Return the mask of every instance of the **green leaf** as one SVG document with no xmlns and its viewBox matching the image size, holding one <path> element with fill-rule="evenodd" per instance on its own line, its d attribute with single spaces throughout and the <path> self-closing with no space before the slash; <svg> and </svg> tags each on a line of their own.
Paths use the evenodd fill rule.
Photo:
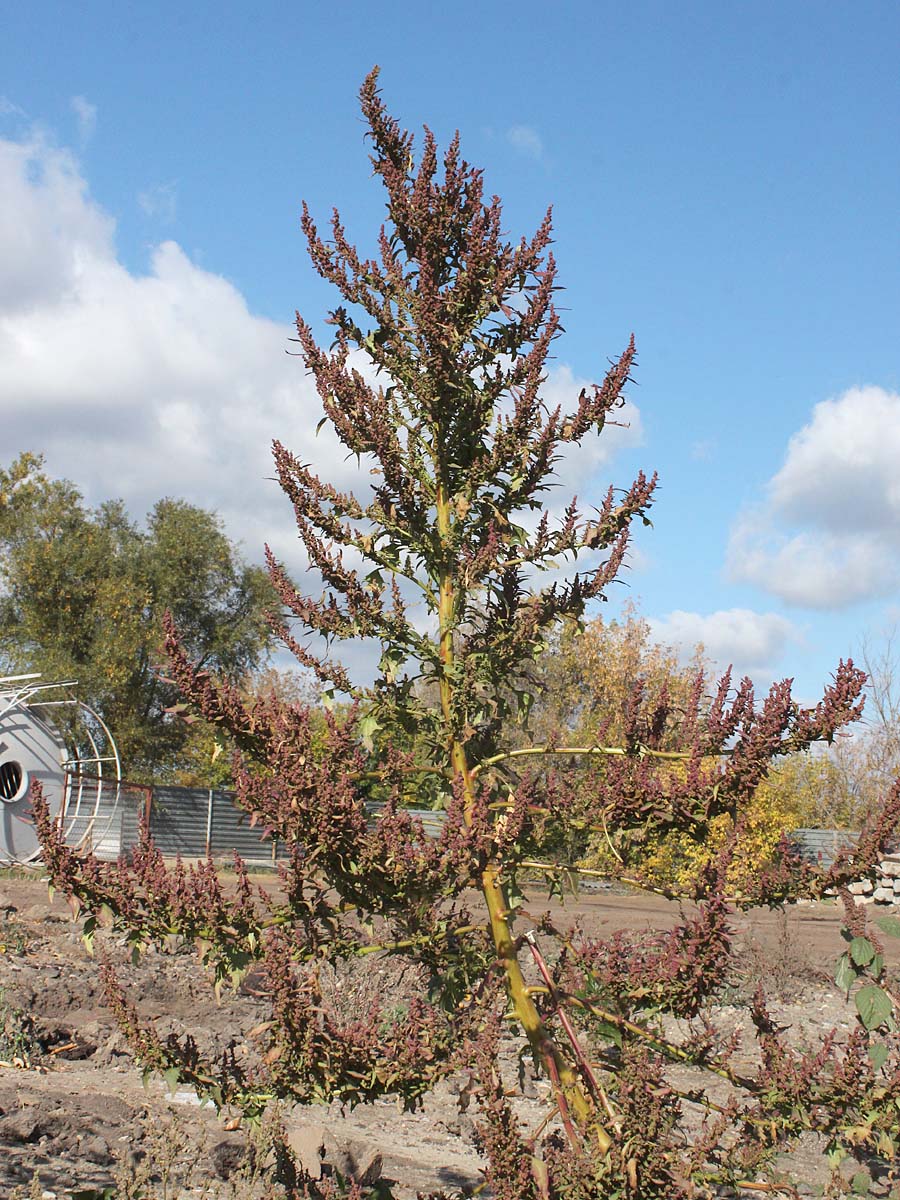
<svg viewBox="0 0 900 1200">
<path fill-rule="evenodd" d="M 533 1156 L 531 1159 L 531 1169 L 534 1180 L 540 1194 L 545 1200 L 549 1200 L 550 1191 L 549 1186 L 550 1182 L 548 1169 L 545 1163 L 540 1159 Z"/>
<path fill-rule="evenodd" d="M 595 1028 L 599 1036 L 613 1042 L 617 1047 L 622 1048 L 623 1042 L 622 1033 L 618 1026 L 610 1022 L 600 1021 Z"/>
<path fill-rule="evenodd" d="M 870 1031 L 876 1028 L 888 1019 L 891 1015 L 893 1007 L 891 999 L 884 990 L 876 985 L 868 985 L 859 989 L 854 998 L 855 1004 L 862 1022 L 866 1029 Z"/>
<path fill-rule="evenodd" d="M 174 1094 L 177 1090 L 181 1075 L 179 1067 L 176 1066 L 168 1069 L 161 1074 L 170 1093 Z"/>
<path fill-rule="evenodd" d="M 517 881 L 514 877 L 510 877 L 507 882 L 506 889 L 508 905 L 510 910 L 514 910 L 520 908 L 525 902 L 526 898 L 519 888 Z"/>
<path fill-rule="evenodd" d="M 841 1146 L 831 1146 L 827 1151 L 826 1155 L 829 1166 L 833 1169 L 837 1168 L 848 1156 L 847 1151 Z"/>
<path fill-rule="evenodd" d="M 82 941 L 89 955 L 93 957 L 93 949 L 94 937 L 97 926 L 97 919 L 92 915 L 87 917 L 83 924 Z"/>
<path fill-rule="evenodd" d="M 851 964 L 849 956 L 846 952 L 839 957 L 835 975 L 835 984 L 842 991 L 847 993 L 857 977 L 857 973 Z"/>
<path fill-rule="evenodd" d="M 864 966 L 870 963 L 875 956 L 875 949 L 871 942 L 865 937 L 854 937 L 849 946 L 849 953 L 852 960 L 857 966 Z"/>
<path fill-rule="evenodd" d="M 885 1131 L 881 1131 L 876 1141 L 876 1150 L 879 1155 L 890 1161 L 894 1161 L 897 1150 L 897 1142 Z"/>
<path fill-rule="evenodd" d="M 889 1055 L 888 1047 L 882 1043 L 875 1043 L 869 1047 L 868 1056 L 876 1072 L 883 1067 Z"/>
<path fill-rule="evenodd" d="M 867 1171 L 859 1171 L 854 1174 L 850 1184 L 852 1193 L 856 1195 L 868 1195 L 872 1180 Z"/>
<path fill-rule="evenodd" d="M 517 705 L 517 719 L 519 724 L 526 724 L 533 704 L 534 696 L 533 692 L 529 689 L 519 690 L 513 689 L 513 694 L 515 697 Z"/>
<path fill-rule="evenodd" d="M 358 726 L 363 746 L 370 752 L 374 750 L 373 735 L 379 730 L 380 726 L 377 716 L 370 712 L 361 719 Z"/>
<path fill-rule="evenodd" d="M 394 683 L 406 658 L 406 652 L 402 647 L 389 646 L 383 651 L 379 664 L 379 669 L 388 683 Z"/>
</svg>

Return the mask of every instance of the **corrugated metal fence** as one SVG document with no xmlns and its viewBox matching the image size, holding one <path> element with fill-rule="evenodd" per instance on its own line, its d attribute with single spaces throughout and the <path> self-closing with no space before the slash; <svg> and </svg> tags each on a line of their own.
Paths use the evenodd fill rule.
<svg viewBox="0 0 900 1200">
<path fill-rule="evenodd" d="M 193 858 L 210 855 L 215 858 L 232 857 L 235 851 L 249 862 L 272 861 L 280 856 L 278 844 L 270 838 L 265 839 L 261 825 L 251 827 L 249 815 L 235 805 L 233 792 L 221 790 L 204 790 L 168 786 L 153 788 L 149 815 L 150 829 L 154 842 L 164 855 L 180 855 Z"/>
<path fill-rule="evenodd" d="M 91 845 L 98 858 L 113 859 L 137 843 L 141 818 L 147 819 L 153 842 L 165 856 L 193 859 L 209 856 L 219 859 L 230 859 L 235 852 L 250 864 L 271 864 L 288 856 L 284 845 L 265 835 L 261 825 L 251 826 L 249 815 L 236 805 L 234 792 L 170 786 L 147 787 L 119 784 L 118 802 L 109 818 L 80 833 L 85 845 Z M 427 837 L 438 837 L 445 814 L 428 810 L 411 810 L 412 815 L 421 820 Z M 108 794 L 107 807 L 111 804 L 116 784 L 106 786 Z M 373 817 L 383 806 L 373 803 L 369 807 Z"/>
<path fill-rule="evenodd" d="M 120 844 L 112 858 L 137 842 L 141 817 L 147 819 L 154 844 L 166 856 L 230 858 L 236 852 L 249 863 L 272 863 L 285 856 L 283 848 L 273 839 L 265 837 L 262 825 L 251 826 L 249 816 L 235 804 L 234 792 L 159 785 L 151 789 L 130 789 L 122 803 Z"/>
<path fill-rule="evenodd" d="M 803 858 L 810 862 L 819 864 L 825 867 L 830 866 L 842 848 L 854 845 L 860 834 L 856 831 L 801 828 L 792 832 L 791 837 L 798 847 Z"/>
<path fill-rule="evenodd" d="M 113 859 L 136 843 L 142 815 L 149 820 L 150 832 L 157 847 L 165 856 L 231 858 L 235 851 L 250 864 L 271 864 L 287 856 L 284 846 L 265 836 L 260 825 L 251 827 L 249 816 L 235 804 L 234 792 L 169 786 L 147 787 L 120 784 L 118 803 L 109 818 L 96 821 L 93 836 L 88 838 L 99 857 Z M 859 836 L 857 832 L 803 828 L 793 831 L 792 836 L 805 859 L 828 867 L 841 847 L 853 844 Z M 444 821 L 444 813 L 426 810 L 411 810 L 422 822 L 427 836 L 437 837 Z M 374 816 L 382 806 L 372 804 L 370 808 Z"/>
</svg>

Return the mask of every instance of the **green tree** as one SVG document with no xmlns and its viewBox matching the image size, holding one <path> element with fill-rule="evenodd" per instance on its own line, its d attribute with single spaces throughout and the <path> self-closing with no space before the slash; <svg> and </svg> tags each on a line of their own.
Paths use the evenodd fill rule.
<svg viewBox="0 0 900 1200">
<path fill-rule="evenodd" d="M 237 779 L 240 805 L 291 851 L 278 888 L 257 889 L 243 872 L 226 888 L 209 864 L 167 866 L 147 843 L 129 864 L 84 863 L 61 840 L 38 796 L 34 801 L 48 870 L 55 884 L 87 906 L 89 940 L 99 913 L 137 949 L 178 938 L 197 952 L 222 994 L 257 969 L 268 1018 L 217 1054 L 187 1038 L 167 1037 L 142 1020 L 110 964 L 103 970 L 108 1000 L 143 1066 L 256 1118 L 272 1100 L 357 1102 L 391 1094 L 411 1105 L 461 1062 L 477 1075 L 488 1186 L 499 1200 L 696 1200 L 746 1187 L 774 1193 L 765 1172 L 807 1130 L 823 1135 L 834 1152 L 896 1154 L 900 1067 L 882 961 L 848 896 L 853 937 L 840 978 L 855 991 L 859 1027 L 808 1051 L 793 1047 L 759 995 L 748 1014 L 760 1051 L 755 1055 L 716 1025 L 710 1005 L 726 978 L 733 947 L 726 870 L 740 850 L 741 815 L 774 760 L 833 734 L 859 715 L 862 674 L 843 662 L 818 706 L 799 707 L 786 680 L 758 702 L 749 681 L 721 680 L 707 699 L 699 677 L 683 713 L 659 696 L 632 695 L 616 743 L 510 745 L 505 730 L 529 708 L 529 671 L 560 621 L 577 620 L 617 577 L 632 523 L 646 514 L 655 485 L 641 474 L 623 494 L 610 489 L 590 518 L 572 504 L 557 523 L 539 512 L 561 449 L 596 435 L 619 403 L 635 358 L 632 343 L 598 386 L 583 390 L 566 413 L 540 400 L 548 356 L 558 328 L 549 214 L 532 239 L 504 241 L 500 200 L 485 201 L 481 174 L 461 160 L 455 139 L 441 161 L 428 131 L 417 167 L 410 138 L 383 108 L 372 72 L 361 92 L 375 172 L 386 186 L 388 214 L 373 260 L 357 253 L 336 214 L 326 242 L 307 212 L 302 220 L 314 264 L 345 301 L 331 312 L 335 343 L 325 351 L 298 317 L 300 348 L 331 424 L 373 488 L 358 497 L 319 479 L 304 458 L 275 445 L 276 469 L 325 594 L 304 596 L 271 554 L 270 569 L 288 618 L 283 637 L 301 662 L 352 705 L 317 728 L 308 709 L 273 698 L 250 701 L 194 663 L 175 619 L 167 622 L 172 673 L 201 714 L 231 730 L 244 755 Z M 558 934 L 547 917 L 535 933 L 518 886 L 548 823 L 701 834 L 722 813 L 732 818 L 734 833 L 687 898 L 698 904 L 674 929 L 593 939 L 571 932 L 546 959 L 539 943 Z M 795 890 L 815 895 L 869 869 L 900 809 L 899 787 L 853 854 L 821 875 L 787 855 L 754 882 L 753 900 L 776 904 Z M 547 1074 L 556 1106 L 557 1128 L 525 1134 L 515 1120 L 499 1068 L 502 1030 Z M 332 643 L 377 638 L 383 653 L 374 684 L 356 683 L 331 653 Z M 346 984 L 373 955 L 396 985 L 384 1002 L 351 1011 Z M 403 806 L 420 796 L 423 777 L 441 781 L 447 820 L 435 839 Z M 584 568 L 560 584 L 541 577 L 579 555 Z M 336 1187 L 293 1177 L 298 1194 L 336 1195 Z M 672 1077 L 672 1063 L 694 1067 L 689 1088 Z M 368 802 L 375 781 L 387 801 L 376 815 Z M 328 649 L 317 657 L 302 636 L 324 637 Z M 588 777 L 579 764 L 604 760 L 606 769 Z M 375 374 L 361 374 L 356 354 L 367 355 Z M 681 748 L 667 749 L 672 722 Z M 286 1155 L 277 1170 L 292 1183 Z"/>
<path fill-rule="evenodd" d="M 180 701 L 178 690 L 160 674 L 162 613 L 173 611 L 198 662 L 234 681 L 260 664 L 272 639 L 265 613 L 275 600 L 266 572 L 243 563 L 214 514 L 180 500 L 160 499 L 141 528 L 129 518 L 121 501 L 111 501 L 91 510 L 72 482 L 48 478 L 37 455 L 24 453 L 0 474 L 0 672 L 40 671 L 48 680 L 76 680 L 78 697 L 96 710 L 113 731 L 128 777 L 143 782 L 178 771 L 182 756 L 196 757 L 190 743 L 198 738 L 200 727 L 180 721 L 168 711 Z"/>
</svg>

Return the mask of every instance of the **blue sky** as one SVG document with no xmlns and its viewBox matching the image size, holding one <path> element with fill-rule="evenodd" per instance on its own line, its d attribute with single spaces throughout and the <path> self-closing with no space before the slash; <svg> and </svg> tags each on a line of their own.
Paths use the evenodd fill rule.
<svg viewBox="0 0 900 1200">
<path fill-rule="evenodd" d="M 367 160 L 355 93 L 377 61 L 386 103 L 406 126 L 430 125 L 443 143 L 458 126 L 467 159 L 485 168 L 488 188 L 503 196 L 509 234 L 529 233 L 552 202 L 566 330 L 549 384 L 555 395 L 600 375 L 634 330 L 639 353 L 631 428 L 573 472 L 584 502 L 643 467 L 662 476 L 652 531 L 640 537 L 622 597 L 636 598 L 661 637 L 682 644 L 701 638 L 715 655 L 764 681 L 790 673 L 810 698 L 837 661 L 896 620 L 900 557 L 900 306 L 897 287 L 900 234 L 900 10 L 895 3 L 641 3 L 275 4 L 45 4 L 7 6 L 0 55 L 0 388 L 6 461 L 22 449 L 43 450 L 53 471 L 73 478 L 93 501 L 122 494 L 137 515 L 164 493 L 216 507 L 252 558 L 265 538 L 289 555 L 294 542 L 287 509 L 268 477 L 267 446 L 275 435 L 350 482 L 335 446 L 310 440 L 319 415 L 308 379 L 283 353 L 294 308 L 316 322 L 334 299 L 306 262 L 297 220 L 302 198 L 323 221 L 335 203 L 363 249 L 370 245 L 384 206 Z"/>
</svg>

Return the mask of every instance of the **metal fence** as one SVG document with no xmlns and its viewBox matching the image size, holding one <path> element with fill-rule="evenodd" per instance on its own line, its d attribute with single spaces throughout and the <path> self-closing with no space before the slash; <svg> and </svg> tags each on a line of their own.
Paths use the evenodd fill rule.
<svg viewBox="0 0 900 1200">
<path fill-rule="evenodd" d="M 277 841 L 266 837 L 261 825 L 250 826 L 250 816 L 237 806 L 233 792 L 213 789 L 205 790 L 167 786 L 154 788 L 149 814 L 150 833 L 158 849 L 166 856 L 231 858 L 236 851 L 247 862 L 273 862 L 284 854 Z"/>
<path fill-rule="evenodd" d="M 121 851 L 137 840 L 140 816 L 148 811 L 151 801 L 151 790 L 148 786 L 131 784 L 113 778 L 78 774 L 68 777 L 63 792 L 63 801 L 59 816 L 60 827 L 69 846 L 92 851 L 99 858 L 109 860 L 117 858 Z"/>
<path fill-rule="evenodd" d="M 149 787 L 104 781 L 103 798 L 92 802 L 90 816 L 82 831 L 78 822 L 72 830 L 82 836 L 77 839 L 103 859 L 114 859 L 137 843 L 141 819 L 147 820 L 153 841 L 164 855 L 173 857 L 230 859 L 236 851 L 248 864 L 272 864 L 288 856 L 283 844 L 266 835 L 261 825 L 251 826 L 249 815 L 236 804 L 233 791 L 169 786 Z M 792 832 L 791 837 L 806 860 L 828 867 L 842 847 L 855 844 L 858 832 L 802 828 Z M 410 812 L 421 821 L 427 836 L 437 838 L 444 823 L 445 813 L 419 809 Z M 373 803 L 368 807 L 373 818 L 383 807 Z"/>
<path fill-rule="evenodd" d="M 261 825 L 251 827 L 249 815 L 237 806 L 232 791 L 167 786 L 151 787 L 103 780 L 97 801 L 92 798 L 90 813 L 83 807 L 76 819 L 66 818 L 67 842 L 90 850 L 101 859 L 114 860 L 138 842 L 142 820 L 146 822 L 155 845 L 167 857 L 230 859 L 235 852 L 250 864 L 271 864 L 286 855 L 284 848 L 275 840 L 266 836 Z"/>
<path fill-rule="evenodd" d="M 854 846 L 859 837 L 859 833 L 855 831 L 802 828 L 793 831 L 791 837 L 797 846 L 803 858 L 810 862 L 819 864 L 824 867 L 830 866 L 842 848 Z"/>
</svg>

